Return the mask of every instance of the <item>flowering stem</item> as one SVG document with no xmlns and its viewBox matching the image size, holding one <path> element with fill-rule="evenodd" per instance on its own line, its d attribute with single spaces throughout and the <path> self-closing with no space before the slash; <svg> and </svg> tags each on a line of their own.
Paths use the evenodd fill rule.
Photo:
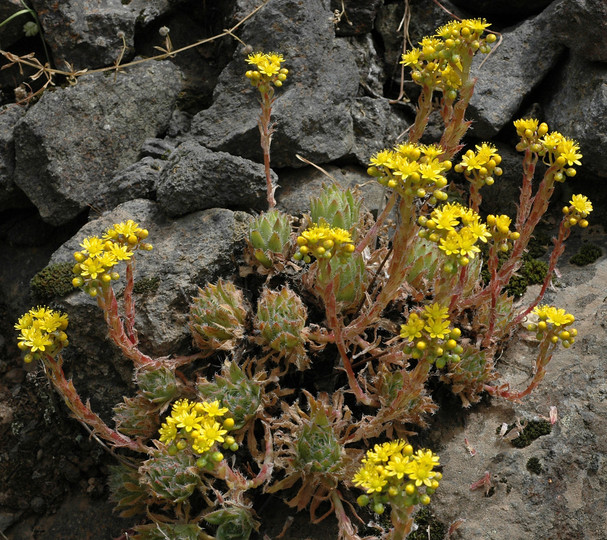
<svg viewBox="0 0 607 540">
<path fill-rule="evenodd" d="M 544 377 L 546 373 L 546 368 L 552 357 L 550 353 L 555 347 L 548 337 L 541 341 L 539 353 L 536 358 L 534 373 L 533 379 L 525 390 L 517 392 L 511 392 L 508 385 L 499 387 L 495 387 L 485 384 L 484 389 L 491 395 L 501 397 L 511 401 L 517 401 L 528 395 L 537 387 Z"/>
<path fill-rule="evenodd" d="M 124 292 L 125 320 L 126 333 L 129 341 L 135 345 L 138 343 L 138 338 L 135 326 L 135 304 L 133 295 L 134 281 L 134 275 L 133 271 L 134 261 L 131 259 L 127 261 L 126 272 L 126 284 Z"/>
<path fill-rule="evenodd" d="M 532 195 L 532 182 L 535 172 L 538 155 L 527 148 L 523 160 L 523 179 L 519 201 L 519 205 L 516 222 L 516 229 L 519 230 L 526 221 L 529 216 L 529 214 L 533 200 Z"/>
<path fill-rule="evenodd" d="M 493 243 L 490 248 L 488 262 L 488 267 L 490 275 L 491 309 L 490 307 L 489 324 L 488 329 L 483 339 L 483 347 L 489 347 L 493 336 L 497 314 L 496 310 L 497 306 L 497 300 L 501 291 L 497 284 L 496 275 L 497 277 L 498 259 L 498 254 L 496 245 Z"/>
<path fill-rule="evenodd" d="M 137 369 L 144 367 L 155 367 L 159 362 L 144 354 L 138 349 L 137 345 L 130 340 L 125 331 L 124 325 L 118 311 L 118 306 L 114 292 L 111 286 L 107 285 L 102 288 L 102 293 L 97 298 L 98 305 L 102 309 L 108 328 L 108 335 L 127 357 L 133 361 Z"/>
<path fill-rule="evenodd" d="M 274 192 L 276 188 L 272 183 L 270 164 L 270 148 L 273 130 L 271 123 L 271 111 L 272 109 L 274 89 L 270 86 L 268 90 L 261 93 L 262 97 L 261 102 L 261 112 L 258 123 L 261 139 L 261 145 L 263 153 L 267 192 L 267 200 L 270 209 L 276 206 L 276 202 L 274 196 Z"/>
<path fill-rule="evenodd" d="M 461 150 L 462 146 L 460 143 L 472 122 L 465 120 L 465 113 L 471 98 L 473 94 L 476 81 L 476 78 L 466 78 L 460 90 L 460 98 L 453 108 L 452 118 L 446 124 L 444 132 L 441 138 L 440 145 L 444 150 L 443 159 L 451 159 Z"/>
<path fill-rule="evenodd" d="M 523 254 L 528 244 L 534 230 L 540 220 L 547 210 L 550 198 L 554 190 L 554 175 L 555 168 L 551 167 L 547 171 L 540 185 L 536 194 L 532 199 L 531 209 L 527 218 L 520 228 L 520 236 L 515 243 L 508 259 L 504 263 L 491 283 L 477 294 L 467 298 L 462 308 L 478 305 L 482 302 L 485 302 L 494 294 L 493 287 L 496 287 L 500 292 L 507 285 L 515 271 L 520 267 Z M 521 210 L 519 207 L 519 215 Z"/>
<path fill-rule="evenodd" d="M 415 143 L 419 141 L 423 135 L 429 120 L 429 117 L 432 111 L 432 101 L 433 89 L 427 86 L 423 86 L 422 91 L 418 99 L 418 108 L 414 123 L 409 132 L 409 143 Z"/>
<path fill-rule="evenodd" d="M 334 507 L 334 511 L 337 518 L 340 532 L 340 538 L 344 538 L 350 540 L 360 540 L 352 523 L 345 510 L 338 492 L 337 490 L 332 490 L 330 494 L 331 501 Z"/>
<path fill-rule="evenodd" d="M 387 537 L 390 540 L 404 540 L 410 533 L 414 522 L 413 515 L 414 506 L 408 506 L 403 509 L 400 505 L 392 505 L 391 518 L 393 528 L 390 532 Z"/>
<path fill-rule="evenodd" d="M 373 401 L 362 389 L 358 383 L 350 361 L 344 337 L 343 324 L 338 318 L 334 289 L 335 280 L 338 276 L 328 283 L 324 289 L 323 297 L 325 301 L 325 308 L 328 326 L 333 332 L 335 336 L 335 343 L 337 347 L 344 366 L 350 387 L 358 400 L 365 405 L 372 405 Z"/>
<path fill-rule="evenodd" d="M 455 290 L 451 298 L 449 308 L 449 312 L 453 313 L 457 305 L 458 301 L 461 296 L 464 289 L 464 285 L 466 281 L 468 265 L 461 267 L 458 282 L 456 286 Z"/>
<path fill-rule="evenodd" d="M 408 248 L 416 236 L 417 228 L 413 203 L 410 198 L 400 197 L 399 208 L 399 213 L 401 220 L 393 239 L 393 249 L 387 272 L 388 278 L 370 308 L 355 319 L 345 330 L 344 335 L 346 339 L 353 339 L 354 335 L 359 335 L 362 330 L 372 325 L 379 317 L 384 308 L 396 297 L 405 280 L 407 265 Z"/>
<path fill-rule="evenodd" d="M 379 229 L 383 224 L 383 223 L 394 207 L 398 195 L 395 190 L 391 195 L 383 210 L 374 224 L 357 246 L 355 252 L 362 253 L 367 246 L 371 240 L 375 238 Z"/>
<path fill-rule="evenodd" d="M 133 440 L 117 431 L 112 429 L 96 414 L 91 410 L 89 405 L 83 403 L 74 386 L 71 380 L 67 380 L 62 368 L 63 359 L 59 354 L 56 359 L 48 355 L 43 355 L 42 358 L 47 376 L 63 399 L 67 406 L 78 420 L 91 427 L 94 433 L 114 446 L 119 447 L 128 448 L 134 451 L 147 453 L 149 449 L 139 441 Z"/>
<path fill-rule="evenodd" d="M 559 233 L 557 238 L 553 239 L 554 247 L 550 255 L 549 266 L 541 289 L 534 301 L 510 322 L 509 327 L 519 324 L 542 300 L 548 287 L 552 280 L 552 276 L 556 268 L 557 263 L 565 248 L 564 244 L 571 232 L 571 228 L 566 226 L 567 218 L 564 218 L 561 222 L 559 229 Z"/>
</svg>

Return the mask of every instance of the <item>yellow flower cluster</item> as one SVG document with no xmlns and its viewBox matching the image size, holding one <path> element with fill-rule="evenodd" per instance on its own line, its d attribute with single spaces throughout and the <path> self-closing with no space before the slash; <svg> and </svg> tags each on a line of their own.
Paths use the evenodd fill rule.
<svg viewBox="0 0 607 540">
<path fill-rule="evenodd" d="M 228 431 L 234 427 L 234 418 L 227 417 L 221 424 L 217 421 L 229 412 L 227 408 L 221 407 L 219 401 L 207 402 L 193 402 L 186 399 L 181 399 L 174 403 L 170 414 L 159 430 L 160 442 L 168 445 L 168 450 L 171 455 L 190 447 L 194 453 L 202 455 L 199 466 L 203 467 L 214 462 L 219 462 L 224 458 L 220 451 L 212 451 L 217 443 L 223 443 L 223 447 L 235 451 L 239 448 L 233 436 L 225 436 Z"/>
<path fill-rule="evenodd" d="M 429 219 L 423 216 L 418 219 L 418 223 L 424 228 L 419 233 L 420 237 L 425 238 L 437 244 L 439 248 L 448 256 L 452 257 L 459 265 L 466 266 L 480 251 L 478 241 L 486 242 L 491 236 L 486 224 L 482 223 L 480 216 L 471 209 L 456 203 L 449 203 L 433 210 Z"/>
<path fill-rule="evenodd" d="M 288 72 L 287 68 L 281 68 L 281 64 L 285 61 L 281 54 L 256 52 L 257 53 L 250 54 L 246 60 L 248 63 L 254 65 L 257 69 L 248 71 L 244 74 L 250 81 L 252 85 L 259 88 L 264 85 L 272 84 L 279 88 L 287 78 Z"/>
<path fill-rule="evenodd" d="M 509 251 L 512 247 L 512 242 L 516 240 L 520 237 L 520 233 L 515 231 L 510 231 L 510 225 L 512 221 L 510 217 L 506 215 L 487 215 L 486 222 L 487 226 L 493 240 L 499 250 L 503 252 Z"/>
<path fill-rule="evenodd" d="M 405 143 L 397 146 L 392 150 L 386 149 L 379 152 L 371 158 L 368 173 L 372 176 L 376 177 L 379 183 L 389 188 L 394 189 L 402 196 L 408 198 L 412 196 L 423 198 L 430 195 L 429 203 L 434 204 L 438 201 L 446 201 L 449 196 L 443 191 L 448 182 L 444 174 L 451 169 L 452 163 L 448 160 L 439 160 L 444 151 L 437 145 L 421 145 L 414 143 Z"/>
<path fill-rule="evenodd" d="M 342 258 L 352 253 L 355 249 L 350 233 L 344 229 L 328 226 L 326 222 L 319 224 L 314 224 L 303 232 L 297 239 L 298 250 L 294 256 L 294 260 L 301 260 L 310 264 L 312 255 L 318 259 L 330 259 L 335 256 Z"/>
<path fill-rule="evenodd" d="M 585 218 L 594 210 L 591 201 L 585 196 L 580 194 L 578 195 L 573 195 L 570 201 L 570 206 L 567 206 L 562 209 L 563 213 L 567 218 L 565 225 L 569 227 L 577 225 L 583 228 L 587 227 L 589 223 Z"/>
<path fill-rule="evenodd" d="M 537 323 L 529 323 L 526 329 L 537 332 L 537 340 L 542 340 L 547 337 L 553 344 L 557 344 L 560 340 L 565 348 L 569 348 L 574 342 L 578 331 L 574 328 L 568 328 L 575 320 L 574 316 L 568 313 L 563 309 L 548 305 L 541 305 L 534 308 L 533 312 L 539 320 Z"/>
<path fill-rule="evenodd" d="M 521 139 L 515 148 L 519 151 L 529 150 L 543 158 L 545 164 L 555 168 L 554 181 L 563 182 L 567 177 L 574 177 L 576 172 L 572 165 L 581 165 L 582 154 L 579 153 L 579 146 L 575 141 L 564 136 L 558 132 L 548 133 L 549 129 L 547 123 L 541 123 L 536 119 L 519 119 L 514 122 L 517 133 Z"/>
<path fill-rule="evenodd" d="M 362 461 L 362 465 L 353 477 L 353 484 L 366 490 L 367 494 L 358 498 L 359 505 L 364 506 L 370 503 L 369 494 L 373 499 L 373 510 L 380 515 L 384 510 L 383 503 L 388 502 L 409 507 L 420 503 L 426 505 L 430 503 L 430 497 L 438 487 L 443 474 L 433 469 L 440 465 L 439 457 L 430 450 L 421 449 L 414 453 L 412 446 L 402 439 L 381 444 L 376 444 L 372 450 L 367 451 L 366 456 Z"/>
<path fill-rule="evenodd" d="M 410 314 L 406 324 L 401 325 L 400 337 L 407 340 L 406 352 L 416 359 L 420 358 L 424 355 L 435 360 L 437 368 L 443 368 L 448 361 L 457 362 L 461 359 L 459 355 L 463 352 L 463 348 L 456 341 L 461 335 L 461 329 L 451 326 L 447 307 L 444 307 L 437 303 L 431 305 L 425 306 L 420 315 L 414 312 Z"/>
<path fill-rule="evenodd" d="M 486 143 L 480 145 L 476 145 L 476 152 L 470 149 L 463 155 L 462 160 L 459 164 L 455 165 L 454 170 L 459 173 L 464 173 L 465 177 L 479 188 L 485 185 L 491 186 L 495 181 L 494 176 L 502 176 L 502 169 L 498 166 L 501 162 L 502 158 L 497 152 L 497 148 L 490 144 Z"/>
<path fill-rule="evenodd" d="M 21 317 L 15 325 L 16 329 L 21 331 L 18 340 L 18 346 L 20 350 L 27 351 L 24 358 L 25 363 L 29 363 L 43 355 L 54 357 L 68 344 L 68 338 L 65 332 L 68 325 L 68 316 L 49 308 L 40 306 L 32 309 Z"/>
<path fill-rule="evenodd" d="M 468 75 L 473 56 L 476 51 L 484 53 L 490 52 L 489 44 L 496 41 L 496 35 L 491 33 L 482 38 L 485 29 L 491 25 L 482 19 L 467 19 L 460 21 L 452 21 L 438 29 L 435 36 L 423 38 L 418 47 L 402 55 L 401 63 L 411 67 L 413 81 L 422 86 L 442 90 L 446 98 L 451 101 L 455 100 L 459 89 Z"/>
<path fill-rule="evenodd" d="M 135 250 L 140 249 L 150 251 L 153 245 L 142 241 L 148 236 L 148 231 L 139 227 L 132 219 L 118 224 L 107 230 L 101 238 L 94 236 L 85 238 L 80 245 L 83 249 L 74 253 L 76 263 L 73 269 L 73 273 L 78 275 L 72 280 L 74 287 L 83 287 L 85 291 L 93 297 L 97 295 L 100 288 L 119 278 L 119 274 L 113 270 L 118 263 L 124 260 L 128 260 L 132 257 Z"/>
</svg>

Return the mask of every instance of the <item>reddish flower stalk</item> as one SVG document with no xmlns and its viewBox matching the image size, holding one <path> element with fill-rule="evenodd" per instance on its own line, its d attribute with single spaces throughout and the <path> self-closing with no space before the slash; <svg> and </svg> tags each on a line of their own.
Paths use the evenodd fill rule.
<svg viewBox="0 0 607 540">
<path fill-rule="evenodd" d="M 532 195 L 532 182 L 535 172 L 536 164 L 538 159 L 538 155 L 527 148 L 523 160 L 523 179 L 519 201 L 519 205 L 515 227 L 519 231 L 525 222 L 527 221 L 533 200 Z"/>
<path fill-rule="evenodd" d="M 258 122 L 259 132 L 260 130 L 261 145 L 263 153 L 267 192 L 267 198 L 269 209 L 275 207 L 276 203 L 274 195 L 276 187 L 272 184 L 270 164 L 270 148 L 272 136 L 274 130 L 271 124 L 271 112 L 274 99 L 273 97 L 274 91 L 271 86 L 268 91 L 261 94 L 261 113 Z"/>
<path fill-rule="evenodd" d="M 146 355 L 139 350 L 136 343 L 133 343 L 126 334 L 123 322 L 119 314 L 117 301 L 113 289 L 108 285 L 102 288 L 102 294 L 97 297 L 97 301 L 104 314 L 104 317 L 108 327 L 108 333 L 113 342 L 117 345 L 126 356 L 133 361 L 137 369 L 145 367 L 157 367 L 159 362 Z"/>
<path fill-rule="evenodd" d="M 400 289 L 403 285 L 408 267 L 406 263 L 410 245 L 414 241 L 418 227 L 415 222 L 414 202 L 409 198 L 400 197 L 399 204 L 399 213 L 401 221 L 393 239 L 393 250 L 387 272 L 388 278 L 370 308 L 355 319 L 344 331 L 345 339 L 351 339 L 373 324 L 380 316 L 382 311 L 398 294 Z"/>
<path fill-rule="evenodd" d="M 90 427 L 93 431 L 93 433 L 109 443 L 113 446 L 127 448 L 134 451 L 147 453 L 149 449 L 142 442 L 133 440 L 126 436 L 111 428 L 96 414 L 91 410 L 88 403 L 85 405 L 78 394 L 71 380 L 67 380 L 62 368 L 63 359 L 59 354 L 56 359 L 48 355 L 43 355 L 42 358 L 45 368 L 48 377 L 54 386 L 76 418 Z"/>
<path fill-rule="evenodd" d="M 364 392 L 358 383 L 349 358 L 344 333 L 343 322 L 339 320 L 337 313 L 337 308 L 334 290 L 335 284 L 335 280 L 339 278 L 337 276 L 325 286 L 323 292 L 323 298 L 325 302 L 325 308 L 328 326 L 332 331 L 335 337 L 335 343 L 337 347 L 344 366 L 350 387 L 358 400 L 365 405 L 370 405 L 374 403 L 369 396 Z"/>
<path fill-rule="evenodd" d="M 569 236 L 571 231 L 570 227 L 566 226 L 567 220 L 566 216 L 561 222 L 559 229 L 559 233 L 557 238 L 553 239 L 554 247 L 551 253 L 549 261 L 549 266 L 540 291 L 533 302 L 524 310 L 520 313 L 509 323 L 508 328 L 510 328 L 522 322 L 525 317 L 540 303 L 544 296 L 551 281 L 559 259 L 565 249 L 565 242 Z"/>
<path fill-rule="evenodd" d="M 416 507 L 414 506 L 408 506 L 403 508 L 399 505 L 392 505 L 391 518 L 393 528 L 387 535 L 387 540 L 405 540 L 411 531 L 414 522 L 413 513 Z"/>
<path fill-rule="evenodd" d="M 346 512 L 343 505 L 338 490 L 332 490 L 330 494 L 330 499 L 333 506 L 335 515 L 338 521 L 340 533 L 340 538 L 345 538 L 351 540 L 360 540 L 356 530 Z"/>
<path fill-rule="evenodd" d="M 497 387 L 488 385 L 484 385 L 484 389 L 492 396 L 498 396 L 511 401 L 518 401 L 532 392 L 539 384 L 543 379 L 546 373 L 546 368 L 552 357 L 550 350 L 556 347 L 549 339 L 544 339 L 540 344 L 540 349 L 536 358 L 534 374 L 533 378 L 525 390 L 516 392 L 511 391 L 508 384 Z"/>
<path fill-rule="evenodd" d="M 461 140 L 466 133 L 472 123 L 465 120 L 465 113 L 473 94 L 476 81 L 476 78 L 470 79 L 466 78 L 460 90 L 460 98 L 452 109 L 452 114 L 450 119 L 445 122 L 445 129 L 441 138 L 440 145 L 444 150 L 444 154 L 441 159 L 451 159 L 462 149 Z"/>
<path fill-rule="evenodd" d="M 433 89 L 428 86 L 424 85 L 421 93 L 418 99 L 418 107 L 414 123 L 409 132 L 409 142 L 414 143 L 420 140 L 424 133 L 429 120 L 429 117 L 432 111 L 432 101 Z"/>
<path fill-rule="evenodd" d="M 377 233 L 392 210 L 396 202 L 398 195 L 395 190 L 391 195 L 383 210 L 376 221 L 364 237 L 356 247 L 356 252 L 362 253 L 371 241 L 377 237 Z"/>
<path fill-rule="evenodd" d="M 135 304 L 133 295 L 134 281 L 133 266 L 134 268 L 134 259 L 127 260 L 126 273 L 126 284 L 124 292 L 125 321 L 126 333 L 129 341 L 135 345 L 138 343 L 138 338 L 135 326 Z"/>
</svg>

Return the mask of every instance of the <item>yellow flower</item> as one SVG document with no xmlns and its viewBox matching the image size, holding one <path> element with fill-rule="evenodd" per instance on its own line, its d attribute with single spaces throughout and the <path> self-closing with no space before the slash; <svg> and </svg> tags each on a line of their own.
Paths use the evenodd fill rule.
<svg viewBox="0 0 607 540">
<path fill-rule="evenodd" d="M 468 28 L 472 33 L 479 34 L 484 33 L 482 32 L 492 24 L 486 23 L 486 19 L 465 19 L 461 21 L 461 29 Z"/>
<path fill-rule="evenodd" d="M 220 404 L 218 400 L 211 402 L 202 402 L 202 409 L 209 417 L 222 416 L 228 412 L 228 408 L 224 407 L 220 407 Z"/>
<path fill-rule="evenodd" d="M 400 337 L 406 339 L 410 342 L 417 338 L 421 338 L 425 323 L 416 313 L 411 313 L 408 320 L 406 324 L 402 325 L 401 324 Z"/>
<path fill-rule="evenodd" d="M 385 149 L 385 150 L 380 151 L 376 154 L 370 160 L 370 164 L 377 166 L 384 166 L 390 168 L 392 167 L 392 163 L 394 158 L 394 152 L 390 150 Z"/>
<path fill-rule="evenodd" d="M 106 268 L 103 263 L 99 258 L 88 258 L 80 264 L 80 272 L 82 276 L 87 276 L 94 280 L 101 274 L 105 272 Z"/>
<path fill-rule="evenodd" d="M 374 466 L 362 466 L 353 478 L 353 483 L 358 486 L 363 487 L 370 494 L 375 492 L 380 493 L 388 481 L 385 474 L 383 474 Z"/>
<path fill-rule="evenodd" d="M 33 353 L 39 351 L 43 352 L 54 343 L 49 334 L 36 328 L 32 327 L 23 329 L 18 339 Z"/>
<path fill-rule="evenodd" d="M 547 151 L 552 152 L 556 151 L 558 146 L 563 142 L 564 138 L 562 134 L 558 132 L 553 132 L 546 135 L 541 141 L 544 147 Z"/>
<path fill-rule="evenodd" d="M 458 233 L 454 230 L 450 230 L 445 238 L 440 238 L 439 242 L 439 249 L 445 252 L 446 255 L 456 255 L 459 253 L 460 245 L 460 238 Z"/>
<path fill-rule="evenodd" d="M 440 321 L 449 318 L 449 312 L 448 307 L 441 306 L 439 303 L 436 302 L 432 304 L 424 307 L 424 315 L 427 320 L 433 320 Z"/>
<path fill-rule="evenodd" d="M 514 125 L 517 131 L 517 134 L 522 137 L 526 130 L 529 130 L 534 133 L 538 130 L 539 120 L 531 118 L 524 118 L 514 121 Z"/>
<path fill-rule="evenodd" d="M 577 195 L 573 195 L 570 201 L 571 206 L 585 218 L 589 213 L 593 211 L 593 207 L 591 201 L 584 195 L 579 194 Z"/>
<path fill-rule="evenodd" d="M 403 456 L 400 454 L 395 454 L 397 455 L 392 455 L 388 464 L 386 467 L 387 474 L 390 476 L 396 476 L 397 479 L 401 479 L 406 474 L 409 467 L 410 460 L 408 456 Z"/>
<path fill-rule="evenodd" d="M 258 65 L 262 62 L 265 56 L 264 53 L 260 52 L 256 52 L 249 55 L 246 60 L 247 63 L 252 64 L 257 66 Z"/>
<path fill-rule="evenodd" d="M 162 424 L 159 430 L 160 438 L 160 442 L 165 443 L 173 441 L 177 435 L 176 420 L 170 416 L 166 418 L 166 422 Z"/>
<path fill-rule="evenodd" d="M 442 321 L 438 319 L 430 319 L 424 329 L 429 334 L 430 338 L 435 339 L 433 338 L 444 339 L 450 332 L 450 321 L 448 320 Z"/>
<path fill-rule="evenodd" d="M 417 66 L 420 60 L 421 52 L 419 49 L 415 48 L 403 54 L 402 55 L 400 63 L 408 66 Z"/>
<path fill-rule="evenodd" d="M 485 224 L 483 223 L 477 218 L 471 223 L 466 227 L 476 239 L 480 240 L 483 242 L 487 242 L 487 239 L 491 237 L 491 234 L 488 230 Z"/>
<path fill-rule="evenodd" d="M 90 255 L 88 256 L 94 257 L 99 254 L 103 252 L 104 248 L 104 242 L 100 238 L 92 236 L 94 237 L 89 237 L 84 239 L 80 246 L 84 248 L 84 250 Z"/>
<path fill-rule="evenodd" d="M 568 166 L 577 165 L 581 165 L 580 159 L 583 157 L 582 154 L 578 153 L 579 149 L 579 145 L 574 141 L 570 139 L 563 137 L 559 143 L 556 149 L 559 155 L 563 157 L 566 161 Z"/>
</svg>

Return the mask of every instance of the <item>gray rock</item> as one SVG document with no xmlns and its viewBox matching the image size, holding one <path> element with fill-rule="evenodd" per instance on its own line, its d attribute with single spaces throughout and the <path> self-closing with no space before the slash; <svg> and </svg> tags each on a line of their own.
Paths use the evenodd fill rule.
<svg viewBox="0 0 607 540">
<path fill-rule="evenodd" d="M 471 100 L 468 115 L 473 120 L 472 133 L 476 138 L 489 138 L 495 135 L 508 123 L 513 120 L 523 100 L 544 78 L 556 64 L 563 50 L 562 46 L 557 43 L 551 31 L 550 19 L 543 13 L 503 32 L 503 42 L 489 56 L 478 53 L 473 62 L 472 75 L 478 77 L 474 94 Z"/>
<path fill-rule="evenodd" d="M 174 143 L 168 140 L 159 138 L 151 138 L 145 140 L 140 151 L 140 157 L 150 157 L 157 159 L 166 160 L 176 147 Z"/>
<path fill-rule="evenodd" d="M 352 123 L 349 110 L 358 88 L 358 73 L 353 57 L 346 45 L 335 39 L 327 3 L 320 0 L 311 0 L 305 3 L 294 0 L 270 2 L 243 26 L 242 39 L 256 50 L 280 52 L 283 56 L 290 75 L 282 88 L 277 89 L 272 118 L 276 125 L 271 148 L 271 159 L 273 167 L 302 166 L 295 156 L 298 152 L 316 163 L 325 163 L 345 155 L 352 146 Z M 244 76 L 248 66 L 239 52 L 222 73 L 214 94 L 215 101 L 210 108 L 197 114 L 192 121 L 192 133 L 200 137 L 201 143 L 211 149 L 224 151 L 257 161 L 262 160 L 257 123 L 260 111 L 257 92 Z"/>
<path fill-rule="evenodd" d="M 119 172 L 106 182 L 100 184 L 91 202 L 92 207 L 109 210 L 124 202 L 135 199 L 154 199 L 156 184 L 161 171 L 164 165 L 164 161 L 147 156 Z"/>
<path fill-rule="evenodd" d="M 149 230 L 149 241 L 154 247 L 153 251 L 137 254 L 135 282 L 146 283 L 142 280 L 158 279 L 156 289 L 150 287 L 147 292 L 135 294 L 137 315 L 136 320 L 141 350 L 153 356 L 182 353 L 189 349 L 190 339 L 187 324 L 187 316 L 190 299 L 196 292 L 196 288 L 234 271 L 234 254 L 244 236 L 249 214 L 218 209 L 195 212 L 177 220 L 167 219 L 156 203 L 146 200 L 134 200 L 121 205 L 97 219 L 88 223 L 71 239 L 52 255 L 50 264 L 73 260 L 73 252 L 80 249 L 79 244 L 86 236 L 99 235 L 115 223 L 131 219 Z M 107 407 L 120 401 L 132 377 L 132 366 L 108 340 L 102 314 L 95 301 L 83 292 L 77 290 L 57 305 L 70 316 L 70 347 L 64 352 L 74 370 L 75 384 L 83 396 L 92 397 L 94 407 Z M 123 288 L 121 280 L 114 286 L 117 293 Z"/>
<path fill-rule="evenodd" d="M 15 171 L 15 182 L 36 206 L 44 220 L 53 225 L 65 223 L 80 213 L 97 194 L 101 185 L 110 179 L 119 171 L 136 161 L 142 143 L 148 138 L 158 136 L 166 130 L 177 95 L 181 86 L 179 71 L 170 61 L 141 64 L 128 70 L 114 81 L 114 77 L 98 74 L 81 78 L 76 86 L 45 92 L 39 102 L 31 108 L 15 127 L 16 166 Z"/>
<path fill-rule="evenodd" d="M 13 179 L 15 164 L 15 155 L 13 129 L 16 123 L 25 113 L 25 108 L 15 105 L 8 105 L 0 108 L 0 211 L 15 208 L 21 208 L 30 204 L 22 191 L 15 186 Z"/>
<path fill-rule="evenodd" d="M 557 0 L 546 10 L 553 22 L 553 31 L 557 40 L 568 48 L 575 52 L 578 57 L 588 61 L 607 62 L 607 48 L 605 44 L 605 37 L 607 33 L 607 3 L 603 0 Z"/>
<path fill-rule="evenodd" d="M 188 1 L 189 0 L 121 0 L 121 2 L 133 12 L 137 17 L 137 23 L 145 26 L 155 21 Z"/>
<path fill-rule="evenodd" d="M 372 178 L 368 176 L 365 169 L 356 166 L 338 167 L 331 165 L 324 168 L 330 177 L 313 167 L 292 170 L 285 170 L 281 172 L 280 179 L 281 187 L 277 192 L 277 207 L 283 211 L 294 216 L 300 216 L 310 212 L 310 198 L 320 196 L 323 185 L 328 185 L 335 183 L 345 188 L 359 188 L 365 207 L 377 215 L 377 210 L 383 207 L 386 190 Z"/>
<path fill-rule="evenodd" d="M 382 97 L 384 92 L 383 89 L 386 78 L 385 72 L 383 64 L 380 60 L 373 38 L 369 33 L 361 36 L 353 36 L 344 40 L 350 47 L 357 65 L 360 77 L 359 81 L 360 87 L 364 90 L 365 94 L 369 94 L 375 97 Z"/>
<path fill-rule="evenodd" d="M 157 188 L 157 198 L 162 209 L 170 216 L 179 216 L 197 210 L 219 207 L 263 209 L 267 207 L 266 196 L 266 179 L 263 165 L 223 152 L 213 152 L 195 141 L 189 140 L 179 146 L 171 155 L 158 179 Z M 272 172 L 274 186 L 279 178 Z"/>
<path fill-rule="evenodd" d="M 579 338 L 570 349 L 557 348 L 547 368 L 547 375 L 538 388 L 519 405 L 496 399 L 490 405 L 478 405 L 462 418 L 431 433 L 444 444 L 438 451 L 443 469 L 443 480 L 433 499 L 433 510 L 445 524 L 463 519 L 453 538 L 503 540 L 534 538 L 605 539 L 605 516 L 607 505 L 602 487 L 607 477 L 607 464 L 603 456 L 607 451 L 605 432 L 607 428 L 607 387 L 604 376 L 605 322 L 604 283 L 607 278 L 607 262 L 603 259 L 590 267 L 576 268 L 564 263 L 558 265 L 567 281 L 566 287 L 549 294 L 546 301 L 575 315 Z M 522 335 L 511 341 L 502 361 L 497 365 L 502 377 L 499 382 L 510 381 L 514 390 L 524 389 L 530 381 L 536 348 Z M 557 406 L 558 418 L 550 434 L 540 437 L 524 448 L 516 448 L 496 435 L 502 424 L 548 417 L 551 406 Z M 482 478 L 485 471 L 489 472 L 493 488 L 488 497 L 482 488 L 471 492 L 470 486 Z M 528 459 L 536 457 L 543 469 L 538 476 L 527 469 Z M 527 301 L 537 294 L 539 285 L 528 292 Z M 467 445 L 477 450 L 474 457 L 466 450 Z M 606 246 L 604 234 L 599 244 Z"/>
<path fill-rule="evenodd" d="M 352 149 L 352 154 L 362 166 L 367 166 L 371 157 L 377 152 L 385 148 L 391 148 L 396 144 L 398 136 L 403 134 L 410 124 L 406 120 L 398 104 L 391 105 L 387 99 L 378 99 L 366 97 L 356 98 L 352 111 L 352 115 L 354 131 L 354 145 Z"/>
<path fill-rule="evenodd" d="M 576 139 L 581 147 L 583 171 L 589 171 L 601 177 L 607 177 L 607 158 L 604 149 L 607 144 L 607 64 L 586 62 L 573 53 L 563 65 L 551 98 L 546 106 L 546 120 L 551 130 L 557 130 L 567 137 Z"/>
<path fill-rule="evenodd" d="M 342 2 L 342 0 L 331 0 L 331 9 L 334 14 L 336 36 L 349 36 L 371 32 L 377 12 L 382 0 L 347 0 Z"/>
<path fill-rule="evenodd" d="M 58 2 L 51 0 L 32 0 L 45 34 L 45 39 L 53 54 L 54 61 L 61 69 L 65 68 L 67 62 L 77 69 L 83 69 L 114 64 L 123 49 L 123 42 L 118 33 L 123 33 L 126 45 L 125 58 L 132 56 L 134 49 L 134 32 L 136 13 L 123 4 L 121 0 L 107 0 L 102 3 L 95 0 L 72 0 L 68 2 Z"/>
<path fill-rule="evenodd" d="M 475 17 L 487 17 L 489 23 L 491 17 L 497 18 L 502 17 L 511 18 L 515 17 L 519 20 L 529 15 L 538 13 L 553 1 L 551 0 L 453 0 L 454 4 L 468 11 Z"/>
</svg>

